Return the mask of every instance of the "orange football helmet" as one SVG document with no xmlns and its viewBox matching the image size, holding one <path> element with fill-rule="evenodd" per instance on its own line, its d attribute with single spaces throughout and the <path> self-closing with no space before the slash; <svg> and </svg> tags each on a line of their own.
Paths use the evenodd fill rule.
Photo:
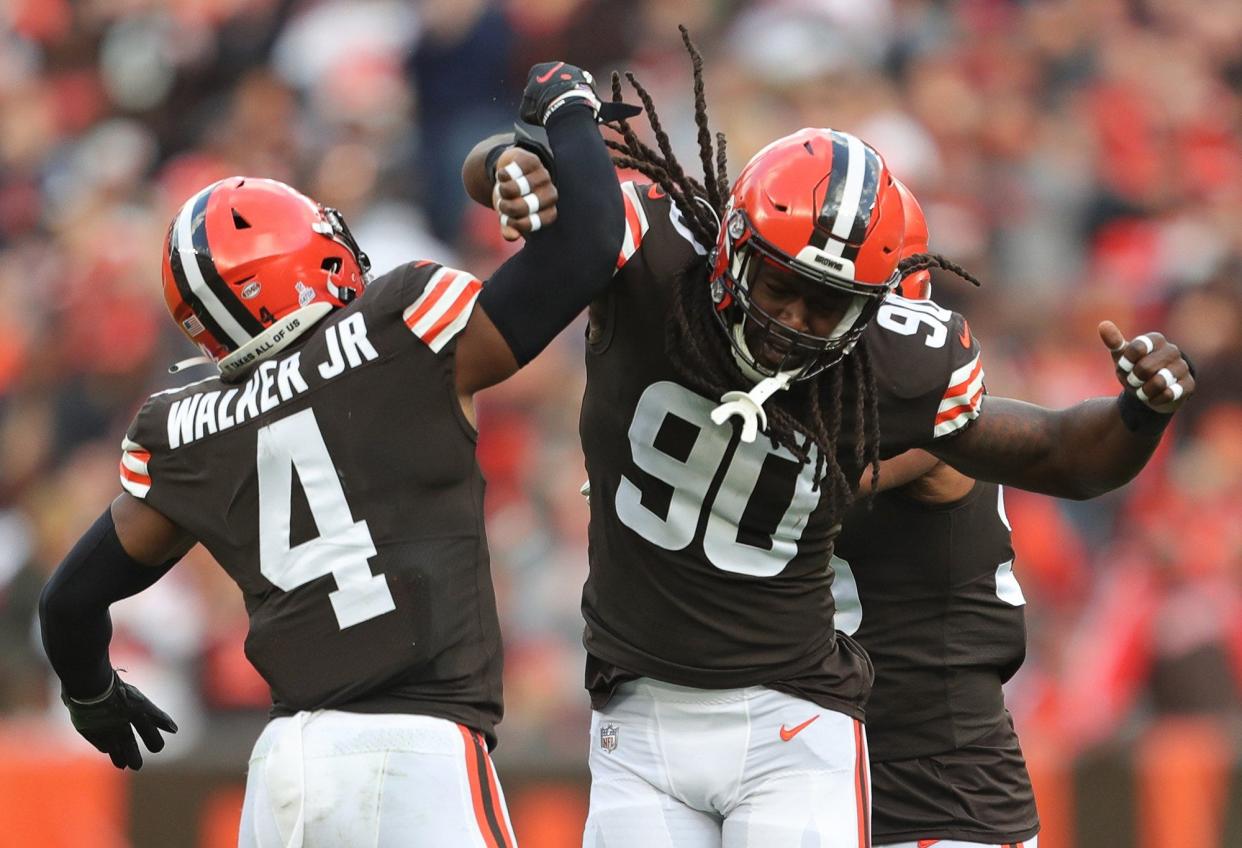
<svg viewBox="0 0 1242 848">
<path fill-rule="evenodd" d="M 929 235 L 927 223 L 920 204 L 908 187 L 898 180 L 893 180 L 902 198 L 905 221 L 904 244 L 900 252 L 900 260 L 928 251 Z M 929 270 L 924 269 L 903 277 L 900 282 L 900 290 L 903 297 L 914 300 L 928 299 L 931 295 L 931 274 Z"/>
<path fill-rule="evenodd" d="M 905 223 L 901 194 L 880 153 L 853 135 L 829 129 L 806 128 L 769 144 L 752 158 L 734 183 L 712 260 L 711 283 L 716 312 L 741 362 L 758 372 L 771 376 L 774 369 L 761 365 L 748 349 L 739 327 L 749 318 L 788 352 L 792 380 L 807 379 L 836 363 L 852 349 L 884 297 L 897 285 L 896 269 L 903 242 Z M 762 260 L 770 261 L 810 281 L 850 295 L 854 301 L 830 336 L 820 337 L 792 329 L 758 307 L 749 296 L 751 282 Z"/>
<path fill-rule="evenodd" d="M 186 201 L 172 221 L 164 246 L 162 272 L 165 303 L 180 329 L 217 365 L 225 378 L 238 373 L 290 343 L 330 311 L 355 299 L 366 287 L 370 265 L 338 211 L 321 206 L 285 184 L 271 179 L 232 177 L 211 184 Z"/>
</svg>

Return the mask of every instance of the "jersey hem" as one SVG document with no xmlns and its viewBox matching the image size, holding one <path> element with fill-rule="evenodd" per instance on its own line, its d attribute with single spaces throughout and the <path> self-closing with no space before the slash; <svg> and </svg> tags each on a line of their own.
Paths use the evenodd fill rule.
<svg viewBox="0 0 1242 848">
<path fill-rule="evenodd" d="M 462 704 L 460 709 L 454 709 L 452 705 L 434 702 L 402 699 L 384 695 L 350 703 L 325 706 L 316 709 L 329 709 L 341 712 L 364 714 L 388 714 L 421 715 L 448 720 L 483 734 L 488 743 L 489 750 L 494 749 L 497 743 L 495 722 L 485 719 L 477 709 Z M 287 717 L 303 711 L 281 705 L 273 705 L 269 712 L 269 718 Z"/>
<path fill-rule="evenodd" d="M 876 848 L 881 848 L 885 845 L 924 840 L 950 840 L 980 843 L 984 845 L 1002 845 L 1026 841 L 1037 835 L 1041 829 L 1037 824 L 1024 830 L 1003 832 L 959 829 L 922 829 L 888 832 L 878 832 L 873 828 L 872 839 Z"/>
<path fill-rule="evenodd" d="M 856 720 L 865 721 L 865 708 L 849 701 L 808 691 L 792 682 L 807 672 L 803 669 L 800 673 L 797 668 L 761 669 L 748 673 L 720 671 L 705 673 L 697 673 L 649 658 L 647 662 L 635 663 L 614 658 L 593 645 L 587 647 L 588 653 L 597 660 L 612 666 L 630 679 L 646 678 L 674 685 L 706 690 L 719 690 L 760 686 L 790 695 L 836 712 L 840 712 Z M 615 691 L 615 685 L 604 700 L 610 700 Z M 597 693 L 589 688 L 593 695 Z"/>
</svg>

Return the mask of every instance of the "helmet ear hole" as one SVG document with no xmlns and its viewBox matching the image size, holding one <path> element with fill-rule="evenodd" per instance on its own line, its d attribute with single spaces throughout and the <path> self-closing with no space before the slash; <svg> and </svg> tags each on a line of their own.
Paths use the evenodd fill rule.
<svg viewBox="0 0 1242 848">
<path fill-rule="evenodd" d="M 334 274 L 339 273 L 343 265 L 343 263 L 340 257 L 326 257 L 321 263 L 321 269 Z"/>
<path fill-rule="evenodd" d="M 251 224 L 235 209 L 232 209 L 232 218 L 235 228 L 239 230 L 251 228 Z"/>
</svg>

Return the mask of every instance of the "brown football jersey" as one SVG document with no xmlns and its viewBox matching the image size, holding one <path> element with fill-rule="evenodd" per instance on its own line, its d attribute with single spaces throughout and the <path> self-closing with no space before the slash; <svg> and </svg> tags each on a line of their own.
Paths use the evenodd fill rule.
<svg viewBox="0 0 1242 848">
<path fill-rule="evenodd" d="M 954 503 L 931 505 L 915 501 L 898 490 L 879 493 L 870 505 L 859 504 L 847 517 L 833 557 L 838 630 L 854 637 L 866 650 L 875 667 L 875 684 L 866 705 L 873 792 L 873 833 L 890 843 L 935 837 L 998 844 L 1028 840 L 1039 828 L 1029 776 L 1003 699 L 1002 684 L 1014 674 L 1025 656 L 1024 596 L 1013 572 L 1014 557 L 1001 486 L 978 481 L 966 497 Z"/>
<path fill-rule="evenodd" d="M 201 541 L 242 590 L 250 622 L 245 653 L 271 687 L 275 715 L 324 707 L 365 712 L 421 713 L 457 721 L 493 737 L 501 713 L 501 644 L 483 524 L 483 480 L 475 459 L 476 434 L 459 405 L 453 380 L 456 336 L 466 323 L 481 284 L 470 275 L 427 262 L 401 266 L 372 283 L 358 301 L 329 315 L 289 347 L 256 366 L 243 381 L 229 384 L 216 376 L 152 396 L 138 414 L 125 440 L 121 470 L 123 486 Z"/>
<path fill-rule="evenodd" d="M 804 464 L 764 435 L 751 444 L 742 441 L 736 424 L 715 425 L 708 416 L 720 400 L 703 396 L 682 383 L 665 350 L 673 275 L 703 262 L 705 250 L 694 242 L 672 203 L 657 188 L 625 184 L 627 231 L 613 288 L 594 308 L 596 319 L 587 354 L 588 377 L 580 427 L 591 491 L 590 570 L 583 597 L 589 686 L 599 705 L 619 680 L 640 675 L 703 689 L 766 685 L 861 718 L 872 667 L 855 642 L 834 632 L 829 558 L 838 528 L 820 488 L 814 485 L 815 462 Z M 979 350 L 957 317 L 933 305 L 894 300 L 884 305 L 867 335 L 879 384 L 884 452 L 889 455 L 951 435 L 976 416 L 983 385 Z M 840 461 L 853 472 L 853 433 L 844 432 L 839 447 Z M 853 395 L 847 392 L 845 409 L 853 409 Z"/>
</svg>

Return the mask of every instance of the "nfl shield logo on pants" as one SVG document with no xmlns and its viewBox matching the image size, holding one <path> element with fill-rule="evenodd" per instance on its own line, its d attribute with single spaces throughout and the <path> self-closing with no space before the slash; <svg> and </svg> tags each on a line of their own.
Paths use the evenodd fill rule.
<svg viewBox="0 0 1242 848">
<path fill-rule="evenodd" d="M 618 744 L 618 729 L 616 725 L 611 723 L 601 727 L 600 734 L 600 743 L 601 747 L 605 752 L 610 753 L 616 749 Z"/>
</svg>

